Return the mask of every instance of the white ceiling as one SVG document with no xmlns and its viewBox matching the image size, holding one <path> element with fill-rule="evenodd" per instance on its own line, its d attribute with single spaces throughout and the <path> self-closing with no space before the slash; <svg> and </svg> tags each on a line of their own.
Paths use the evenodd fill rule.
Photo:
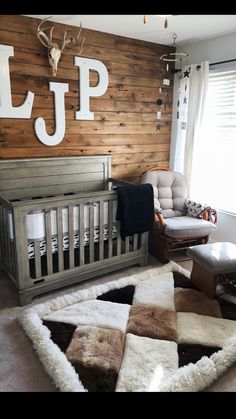
<svg viewBox="0 0 236 419">
<path fill-rule="evenodd" d="M 236 31 L 236 15 L 173 15 L 168 17 L 168 28 L 164 29 L 164 18 L 156 15 L 148 15 L 148 20 L 146 24 L 143 23 L 143 15 L 55 15 L 49 20 L 70 25 L 79 26 L 81 21 L 84 28 L 100 31 L 142 40 L 168 45 L 173 44 L 173 34 L 177 33 L 177 38 L 176 42 L 179 44 L 187 44 L 201 40 L 226 34 Z M 41 19 L 48 17 L 48 15 L 24 15 Z"/>
</svg>

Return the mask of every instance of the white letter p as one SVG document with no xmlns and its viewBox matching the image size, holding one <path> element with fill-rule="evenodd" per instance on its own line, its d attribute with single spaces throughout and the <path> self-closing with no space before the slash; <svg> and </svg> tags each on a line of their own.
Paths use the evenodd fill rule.
<svg viewBox="0 0 236 419">
<path fill-rule="evenodd" d="M 75 120 L 94 120 L 94 113 L 89 111 L 89 98 L 103 95 L 106 91 L 108 87 L 108 72 L 104 64 L 97 60 L 79 57 L 75 57 L 75 65 L 80 68 L 80 111 L 75 112 Z M 96 86 L 90 87 L 89 74 L 89 69 L 94 70 L 98 73 L 99 77 L 99 81 Z"/>
</svg>

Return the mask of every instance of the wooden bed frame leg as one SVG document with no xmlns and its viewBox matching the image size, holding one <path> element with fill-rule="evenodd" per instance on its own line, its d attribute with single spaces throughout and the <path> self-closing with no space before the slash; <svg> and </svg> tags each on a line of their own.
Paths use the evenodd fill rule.
<svg viewBox="0 0 236 419">
<path fill-rule="evenodd" d="M 156 258 L 162 263 L 164 264 L 169 262 L 168 251 L 169 250 L 168 241 L 161 237 L 156 235 L 155 232 L 151 232 L 149 236 L 149 253 Z"/>
</svg>

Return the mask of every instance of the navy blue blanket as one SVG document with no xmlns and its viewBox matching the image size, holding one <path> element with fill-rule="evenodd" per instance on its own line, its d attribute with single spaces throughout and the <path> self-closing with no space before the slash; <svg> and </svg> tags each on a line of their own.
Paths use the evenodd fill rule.
<svg viewBox="0 0 236 419">
<path fill-rule="evenodd" d="M 143 184 L 139 185 L 117 186 L 118 200 L 118 206 L 116 219 L 121 222 L 121 235 L 122 239 L 133 234 L 146 232 L 152 230 L 154 217 L 154 206 L 153 189 L 151 184 Z"/>
</svg>

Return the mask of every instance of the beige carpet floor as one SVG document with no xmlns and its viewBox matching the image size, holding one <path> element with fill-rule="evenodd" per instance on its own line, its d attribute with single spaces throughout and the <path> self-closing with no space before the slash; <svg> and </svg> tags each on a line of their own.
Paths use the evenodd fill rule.
<svg viewBox="0 0 236 419">
<path fill-rule="evenodd" d="M 4 273 L 0 271 L 0 392 L 53 392 L 58 391 L 44 371 L 30 341 L 26 336 L 17 320 L 19 313 L 26 307 L 20 307 L 15 289 L 10 279 L 8 279 Z M 51 292 L 33 299 L 32 305 L 43 302 L 58 296 L 94 285 L 99 284 L 124 277 L 146 269 L 136 266 L 131 268 L 123 270 L 88 281 L 86 281 L 76 286 L 68 287 L 56 292 Z M 232 392 L 236 391 L 236 362 L 224 375 L 207 390 L 211 392 Z M 192 266 L 191 261 L 178 262 L 186 269 L 190 270 Z M 151 257 L 149 259 L 149 268 L 156 266 L 160 263 L 155 259 Z"/>
</svg>

